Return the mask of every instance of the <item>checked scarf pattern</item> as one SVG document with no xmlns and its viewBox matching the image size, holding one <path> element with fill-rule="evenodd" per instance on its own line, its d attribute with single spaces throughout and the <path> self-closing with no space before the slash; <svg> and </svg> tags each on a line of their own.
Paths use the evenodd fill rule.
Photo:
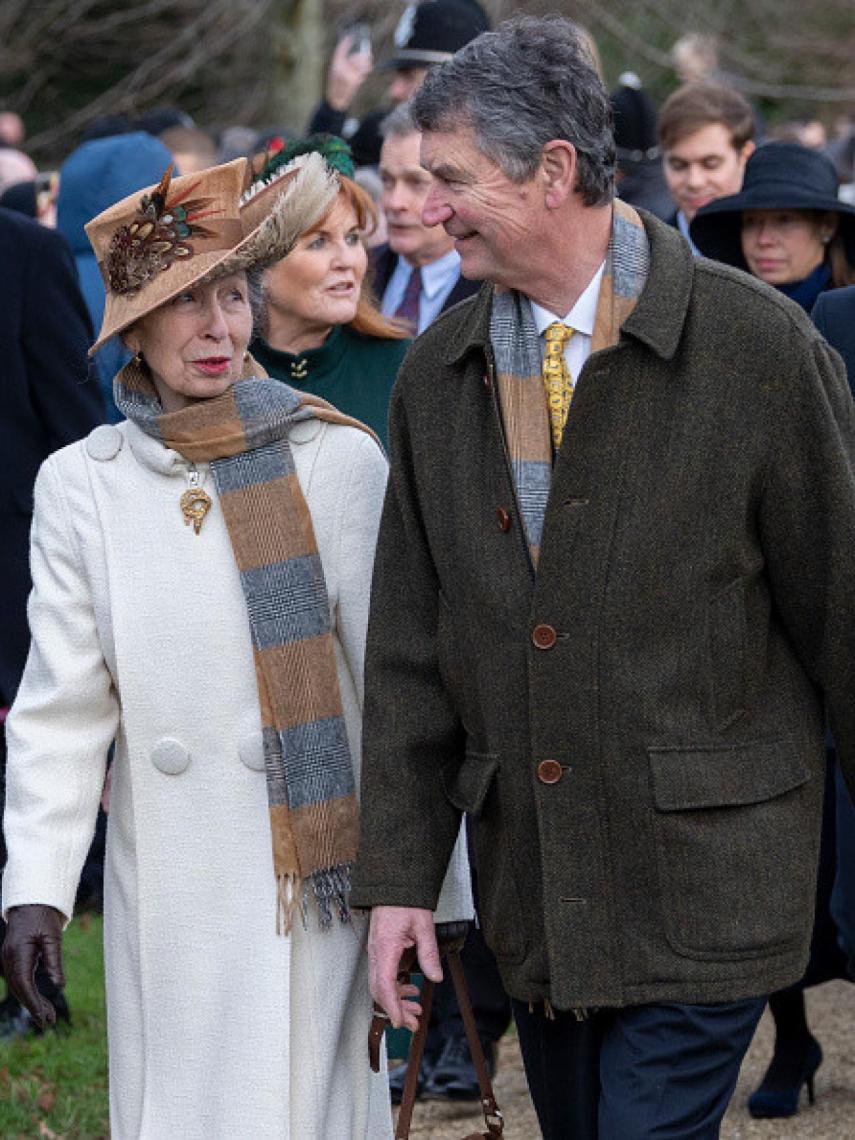
<svg viewBox="0 0 855 1140">
<path fill-rule="evenodd" d="M 330 606 L 311 517 L 297 477 L 288 438 L 290 425 L 309 418 L 366 429 L 319 398 L 254 375 L 238 381 L 226 393 L 175 412 L 164 413 L 146 368 L 133 361 L 116 376 L 115 403 L 140 428 L 192 462 L 210 462 L 245 599 L 251 631 L 262 722 L 270 822 L 277 889 L 277 930 L 289 934 L 297 905 L 306 924 L 310 899 L 314 900 L 322 929 L 330 925 L 334 911 L 345 922 L 349 917 L 350 872 L 358 846 L 358 807 L 335 662 Z M 261 370 L 249 357 L 245 372 Z"/>
<path fill-rule="evenodd" d="M 544 521 L 551 484 L 553 463 L 551 427 L 543 379 L 540 338 L 528 298 L 514 290 L 494 290 L 490 334 L 496 365 L 499 397 L 518 506 L 525 530 L 533 566 L 537 567 Z M 649 244 L 639 214 L 618 199 L 614 203 L 612 233 L 601 284 L 591 347 L 592 353 L 617 344 L 621 326 L 631 314 L 647 280 L 650 259 Z M 572 405 L 565 436 L 572 435 Z"/>
</svg>

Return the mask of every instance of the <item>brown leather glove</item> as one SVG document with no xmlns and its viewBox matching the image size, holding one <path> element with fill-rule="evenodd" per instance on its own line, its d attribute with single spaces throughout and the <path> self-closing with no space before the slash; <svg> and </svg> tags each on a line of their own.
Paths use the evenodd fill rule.
<svg viewBox="0 0 855 1140">
<path fill-rule="evenodd" d="M 3 967 L 8 986 L 16 998 L 30 1013 L 40 1029 L 56 1024 L 55 1007 L 36 989 L 34 976 L 40 956 L 50 980 L 60 989 L 65 983 L 62 961 L 62 934 L 64 919 L 59 911 L 47 905 L 32 904 L 12 907 L 7 914 L 7 929 L 3 945 Z"/>
</svg>

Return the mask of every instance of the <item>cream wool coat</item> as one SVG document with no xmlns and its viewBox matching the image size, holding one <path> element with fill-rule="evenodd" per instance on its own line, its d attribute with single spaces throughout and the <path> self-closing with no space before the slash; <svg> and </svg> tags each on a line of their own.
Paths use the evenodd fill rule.
<svg viewBox="0 0 855 1140">
<path fill-rule="evenodd" d="M 105 944 L 109 1035 L 111 1129 L 114 1140 L 235 1140 L 379 1140 L 392 1135 L 386 1074 L 370 1074 L 366 1044 L 371 1008 L 364 951 L 366 919 L 320 932 L 314 919 L 285 939 L 275 933 L 276 906 L 258 701 L 245 603 L 212 478 L 204 465 L 198 467 L 214 503 L 198 537 L 183 522 L 178 501 L 187 484 L 187 462 L 130 423 L 97 429 L 87 440 L 61 450 L 45 463 L 38 478 L 32 544 L 33 591 L 29 612 L 33 641 L 25 676 L 8 722 L 7 862 L 2 909 L 25 903 L 49 904 L 68 916 L 93 830 L 110 741 L 116 740 L 105 881 Z M 348 735 L 359 781 L 363 654 L 373 554 L 386 477 L 386 463 L 372 438 L 355 429 L 311 421 L 295 426 L 290 436 L 297 472 L 312 514 L 334 617 L 334 643 Z M 472 915 L 465 854 L 458 843 L 437 918 Z"/>
</svg>

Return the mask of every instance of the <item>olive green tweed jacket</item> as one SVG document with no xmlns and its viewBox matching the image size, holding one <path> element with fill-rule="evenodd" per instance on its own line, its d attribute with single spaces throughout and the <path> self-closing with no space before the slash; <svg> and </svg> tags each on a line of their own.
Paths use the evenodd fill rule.
<svg viewBox="0 0 855 1140">
<path fill-rule="evenodd" d="M 743 274 L 691 256 L 679 234 L 645 215 L 652 256 L 650 279 L 616 346 L 590 356 L 578 381 L 553 478 L 536 578 L 530 565 L 503 442 L 489 343 L 490 287 L 440 318 L 409 350 L 393 395 L 390 424 L 392 468 L 376 560 L 366 673 L 361 849 L 353 903 L 434 906 L 462 810 L 473 816 L 482 926 L 511 995 L 568 1009 L 661 1001 L 720 1002 L 776 990 L 801 976 L 810 944 L 823 786 L 823 703 L 827 702 L 848 786 L 855 787 L 855 414 L 841 363 L 794 304 Z"/>
</svg>

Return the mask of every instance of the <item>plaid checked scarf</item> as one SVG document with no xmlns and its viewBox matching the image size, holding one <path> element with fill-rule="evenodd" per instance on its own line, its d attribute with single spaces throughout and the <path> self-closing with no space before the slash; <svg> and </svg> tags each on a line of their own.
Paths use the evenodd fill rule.
<svg viewBox="0 0 855 1140">
<path fill-rule="evenodd" d="M 496 364 L 499 395 L 517 499 L 533 564 L 537 568 L 543 525 L 552 477 L 553 451 L 543 378 L 540 339 L 528 298 L 515 291 L 494 291 L 490 333 Z M 633 311 L 647 278 L 649 267 L 649 245 L 639 214 L 618 199 L 614 203 L 612 234 L 602 279 L 591 346 L 592 353 L 618 343 L 620 327 Z M 572 429 L 569 419 L 565 434 Z"/>
<path fill-rule="evenodd" d="M 277 930 L 289 934 L 298 902 L 306 925 L 309 899 L 314 899 L 322 929 L 330 925 L 334 909 L 343 922 L 349 920 L 350 871 L 358 846 L 358 809 L 333 648 L 330 606 L 310 513 L 298 480 L 288 440 L 289 426 L 310 418 L 368 429 L 313 395 L 298 392 L 283 383 L 255 378 L 263 371 L 248 357 L 242 378 L 222 395 L 174 412 L 164 413 L 146 368 L 133 360 L 118 375 L 114 384 L 116 404 L 141 429 L 194 463 L 209 461 L 241 580 L 251 630 L 262 723 L 274 866 L 277 886 Z"/>
</svg>

